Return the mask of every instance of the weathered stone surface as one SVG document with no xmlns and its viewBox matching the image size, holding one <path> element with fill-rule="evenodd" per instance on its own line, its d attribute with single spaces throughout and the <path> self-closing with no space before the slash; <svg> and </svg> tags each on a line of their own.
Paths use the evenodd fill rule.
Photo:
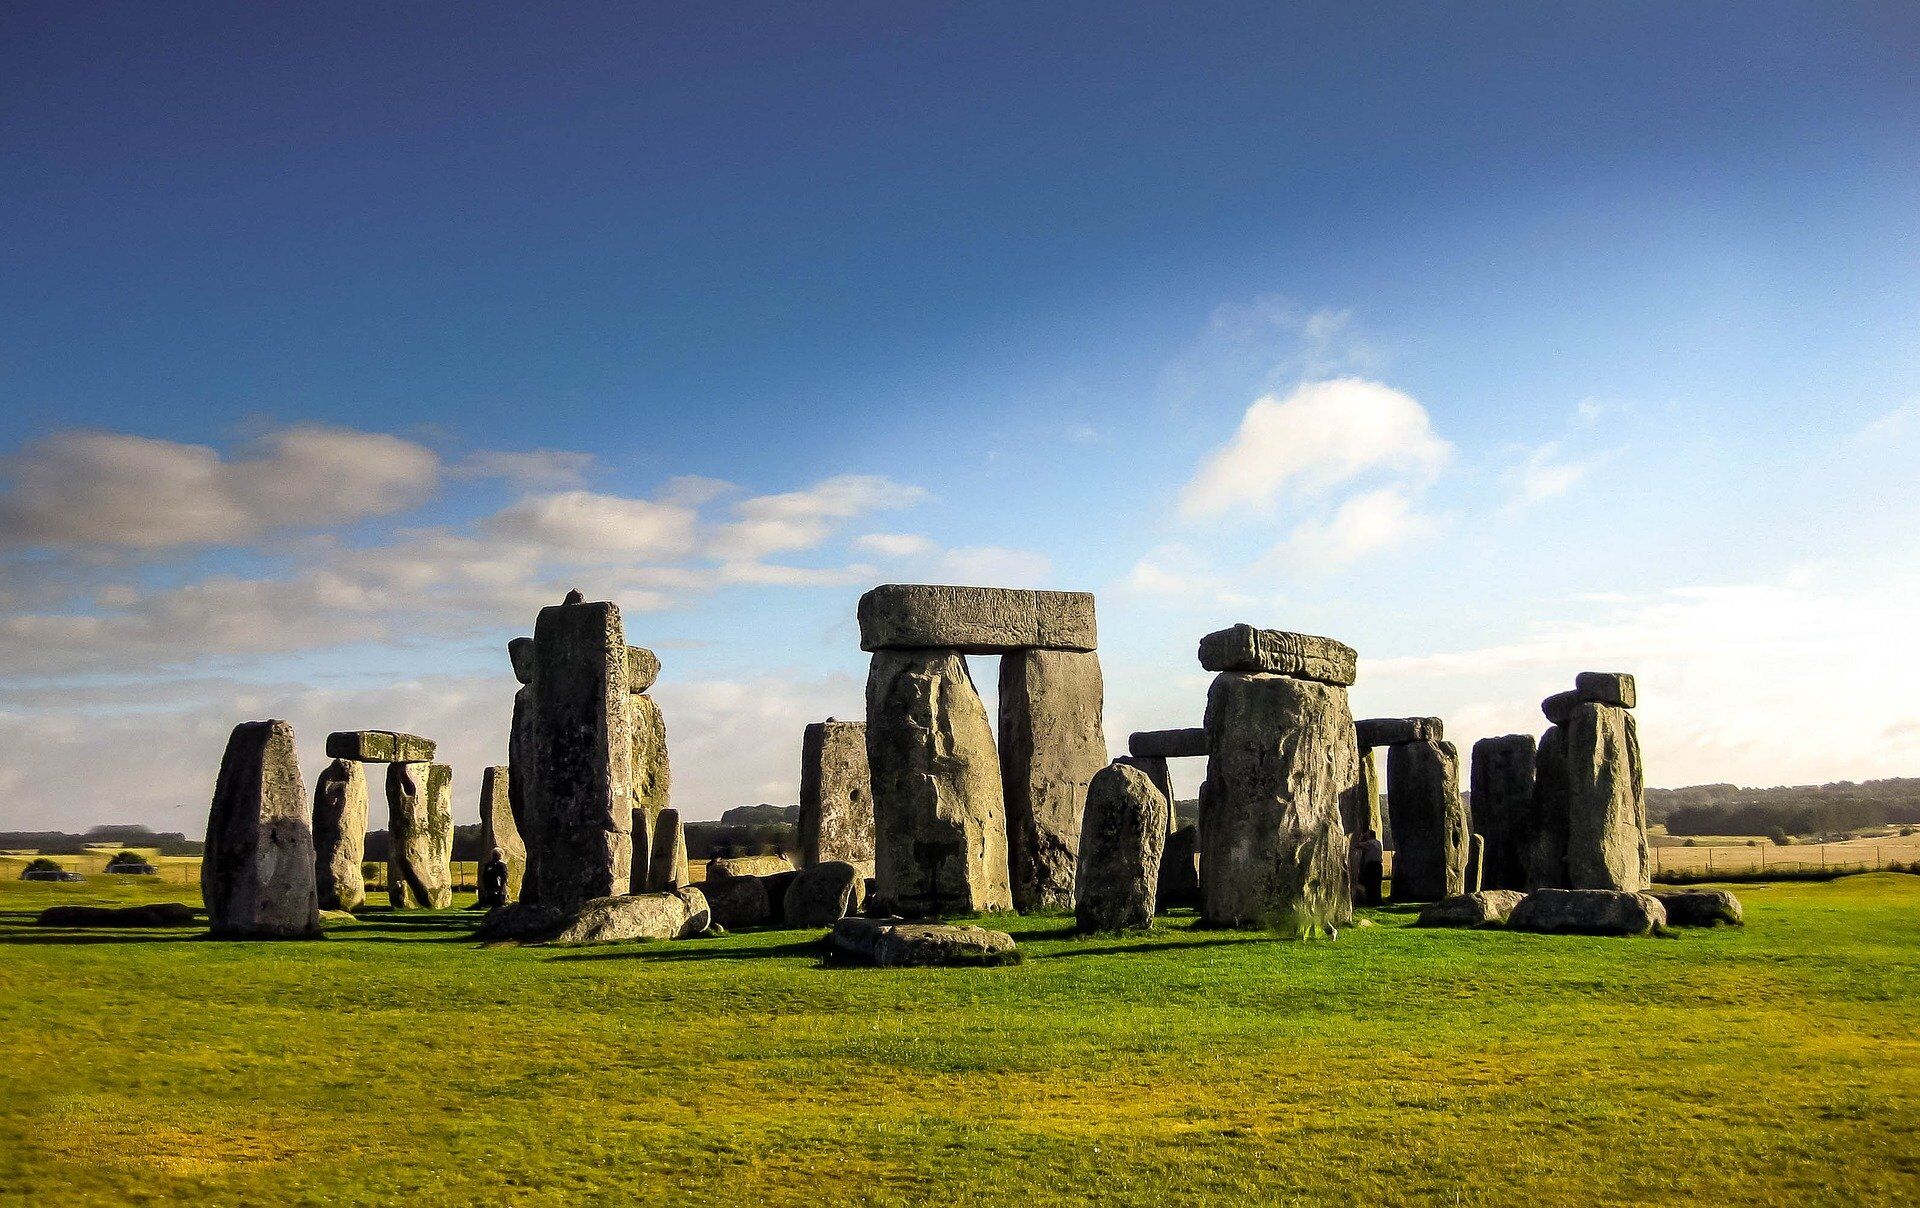
<svg viewBox="0 0 1920 1208">
<path fill-rule="evenodd" d="M 1116 761 L 1094 775 L 1088 788 L 1080 837 L 1075 896 L 1075 920 L 1080 931 L 1099 932 L 1147 928 L 1152 926 L 1162 857 L 1167 837 L 1170 802 L 1139 768 Z"/>
<path fill-rule="evenodd" d="M 1569 886 L 1578 889 L 1644 890 L 1650 882 L 1643 779 L 1635 718 L 1626 709 L 1584 701 L 1576 707 L 1564 729 L 1566 758 L 1567 830 L 1566 866 Z"/>
<path fill-rule="evenodd" d="M 543 607 L 536 621 L 534 691 L 537 774 L 530 781 L 531 808 L 537 819 L 539 901 L 568 911 L 589 900 L 625 893 L 630 883 L 632 797 L 629 792 L 632 767 L 627 653 L 618 606 L 605 601 Z"/>
<path fill-rule="evenodd" d="M 874 813 L 867 759 L 865 724 L 831 719 L 807 725 L 803 733 L 799 804 L 796 830 L 800 866 L 809 867 L 824 862 L 844 862 L 871 869 L 874 859 Z"/>
<path fill-rule="evenodd" d="M 320 910 L 351 910 L 364 906 L 366 894 L 362 867 L 369 808 L 364 766 L 358 762 L 335 758 L 319 776 L 314 790 L 312 814 L 316 861 L 316 885 Z"/>
<path fill-rule="evenodd" d="M 1103 681 L 1097 653 L 1023 649 L 1005 654 L 1000 664 L 998 737 L 1003 796 L 1007 819 L 1009 884 L 1015 908 L 1024 912 L 1075 908 L 1074 888 L 1082 818 L 1090 782 L 1107 764 L 1108 754 L 1103 725 Z"/>
<path fill-rule="evenodd" d="M 307 938 L 319 933 L 314 847 L 307 799 L 298 768 L 292 725 L 282 720 L 240 723 L 232 732 L 221 765 L 210 810 L 200 876 L 212 933 L 233 938 Z"/>
<path fill-rule="evenodd" d="M 1477 832 L 1484 837 L 1483 888 L 1524 890 L 1528 884 L 1528 853 L 1535 833 L 1534 782 L 1537 745 L 1533 735 L 1518 734 L 1480 739 L 1472 748 L 1470 778 L 1472 820 Z"/>
<path fill-rule="evenodd" d="M 1483 887 L 1484 856 L 1485 848 L 1483 836 L 1476 831 L 1469 834 L 1468 854 L 1463 882 L 1463 893 L 1471 894 L 1479 892 Z"/>
<path fill-rule="evenodd" d="M 1572 709 L 1580 702 L 1578 693 L 1573 690 L 1550 695 L 1542 701 L 1542 712 L 1552 726 L 1564 726 L 1571 714 Z"/>
<path fill-rule="evenodd" d="M 343 759 L 362 763 L 431 762 L 436 749 L 436 742 L 416 735 L 384 730 L 364 730 L 331 733 L 326 740 L 326 754 L 331 759 Z"/>
<path fill-rule="evenodd" d="M 843 955 L 885 967 L 989 966 L 1016 962 L 1017 950 L 1011 935 L 974 926 L 912 923 L 897 919 L 871 919 L 850 917 L 839 920 L 830 932 L 832 946 Z"/>
<path fill-rule="evenodd" d="M 717 857 L 709 860 L 706 869 L 707 880 L 715 880 L 733 877 L 762 877 L 795 870 L 788 857 L 780 855 L 749 855 L 739 856 Z"/>
<path fill-rule="evenodd" d="M 1666 924 L 1666 914 L 1661 902 L 1648 893 L 1584 889 L 1543 889 L 1530 892 L 1509 916 L 1508 925 L 1513 930 L 1561 934 L 1643 936 Z"/>
<path fill-rule="evenodd" d="M 1203 669 L 1216 672 L 1265 673 L 1285 675 L 1344 687 L 1354 684 L 1357 672 L 1357 654 L 1352 648 L 1330 638 L 1275 630 L 1259 629 L 1247 624 L 1239 624 L 1207 635 L 1200 640 L 1199 659 Z"/>
<path fill-rule="evenodd" d="M 1580 700 L 1631 709 L 1637 705 L 1637 690 L 1634 676 L 1628 673 L 1587 671 L 1576 674 L 1575 691 Z"/>
<path fill-rule="evenodd" d="M 661 811 L 670 805 L 671 777 L 664 717 L 657 702 L 645 694 L 631 694 L 628 698 L 629 728 L 631 751 L 629 790 L 632 808 L 644 816 L 649 830 Z"/>
<path fill-rule="evenodd" d="M 1531 828 L 1527 845 L 1527 871 L 1525 888 L 1529 891 L 1545 888 L 1565 888 L 1569 886 L 1566 858 L 1569 821 L 1567 758 L 1564 728 L 1552 725 L 1542 734 L 1536 751 Z"/>
<path fill-rule="evenodd" d="M 1394 839 L 1391 900 L 1398 902 L 1428 902 L 1464 893 L 1469 841 L 1467 810 L 1460 796 L 1457 753 L 1452 743 L 1443 742 L 1402 743 L 1387 749 L 1387 803 Z"/>
<path fill-rule="evenodd" d="M 452 905 L 451 859 L 453 836 L 452 771 L 448 764 L 394 763 L 388 766 L 386 789 L 389 810 L 388 827 L 390 852 L 387 873 L 389 902 L 396 909 L 423 908 L 442 909 Z"/>
<path fill-rule="evenodd" d="M 961 654 L 953 650 L 884 650 L 874 654 L 867 684 L 867 744 L 874 803 L 878 897 L 885 909 L 912 916 L 1008 909 L 1012 904 L 1008 877 L 1007 832 L 999 764 L 992 729 Z"/>
<path fill-rule="evenodd" d="M 1423 906 L 1417 920 L 1417 925 L 1425 927 L 1477 927 L 1503 924 L 1526 895 L 1515 890 L 1483 890 L 1449 897 Z"/>
<path fill-rule="evenodd" d="M 1157 889 L 1157 909 L 1161 911 L 1176 907 L 1198 907 L 1201 902 L 1199 874 L 1198 828 L 1192 824 L 1174 830 L 1167 836 L 1163 850 Z"/>
<path fill-rule="evenodd" d="M 1162 758 L 1203 757 L 1207 755 L 1206 734 L 1204 727 L 1133 732 L 1129 737 L 1129 754 L 1139 758 Z"/>
<path fill-rule="evenodd" d="M 756 875 L 710 878 L 697 886 L 704 894 L 715 923 L 729 931 L 766 925 L 772 917 L 772 903 L 762 878 Z"/>
<path fill-rule="evenodd" d="M 770 902 L 770 925 L 785 925 L 785 901 L 788 890 L 793 882 L 800 875 L 800 870 L 792 868 L 758 876 L 765 888 Z"/>
<path fill-rule="evenodd" d="M 569 917 L 549 942 L 563 946 L 586 945 L 628 941 L 690 938 L 705 933 L 711 925 L 709 905 L 698 887 L 686 887 L 674 891 L 636 895 L 623 894 L 590 900 Z"/>
<path fill-rule="evenodd" d="M 1668 925 L 1680 927 L 1707 927 L 1743 924 L 1743 907 L 1733 892 L 1721 889 L 1689 889 L 1677 891 L 1660 891 L 1652 894 L 1665 908 Z"/>
<path fill-rule="evenodd" d="M 1368 748 L 1414 742 L 1437 742 L 1444 738 L 1444 720 L 1437 717 L 1407 717 L 1403 718 L 1373 718 L 1356 720 L 1356 740 L 1362 748 Z"/>
<path fill-rule="evenodd" d="M 525 851 L 525 863 L 517 901 L 538 902 L 538 865 L 542 842 L 538 818 L 534 815 L 531 783 L 535 777 L 539 746 L 536 734 L 536 712 L 532 687 L 522 687 L 515 694 L 509 738 L 508 790 L 510 808 Z M 531 655 L 531 639 L 522 639 L 529 643 L 527 650 Z"/>
<path fill-rule="evenodd" d="M 1362 746 L 1357 752 L 1356 780 L 1341 797 L 1341 820 L 1343 829 L 1351 838 L 1369 830 L 1373 831 L 1376 837 L 1384 837 L 1385 830 L 1381 800 L 1382 773 L 1375 748 Z"/>
<path fill-rule="evenodd" d="M 787 887 L 783 907 L 784 925 L 793 928 L 828 927 L 858 909 L 863 879 L 859 871 L 852 863 L 837 860 L 816 862 L 798 873 Z"/>
<path fill-rule="evenodd" d="M 629 892 L 635 894 L 650 892 L 649 879 L 651 872 L 652 850 L 655 824 L 642 811 L 636 810 L 632 816 L 630 832 L 632 843 L 629 878 Z"/>
<path fill-rule="evenodd" d="M 530 684 L 534 673 L 534 640 L 530 637 L 518 637 L 510 640 L 507 647 L 511 666 L 517 682 L 523 685 Z"/>
<path fill-rule="evenodd" d="M 885 584 L 862 595 L 857 608 L 863 652 L 897 649 L 955 650 L 962 653 L 999 654 L 1018 649 L 1095 650 L 1097 643 L 1094 597 L 1089 593 L 936 585 Z"/>
<path fill-rule="evenodd" d="M 1139 769 L 1159 790 L 1169 803 L 1168 818 L 1170 832 L 1176 821 L 1171 803 L 1174 799 L 1169 763 L 1166 758 L 1134 756 L 1120 756 L 1117 761 Z"/>
<path fill-rule="evenodd" d="M 1352 917 L 1347 837 L 1340 823 L 1341 801 L 1358 780 L 1358 750 L 1345 690 L 1339 686 L 1285 675 L 1223 672 L 1212 681 L 1206 711 L 1209 752 L 1208 779 L 1202 789 L 1200 822 L 1202 914 L 1208 925 L 1244 928 L 1262 926 L 1290 936 L 1313 935 Z"/>
<path fill-rule="evenodd" d="M 661 811 L 655 821 L 647 883 L 650 892 L 667 892 L 684 887 L 689 883 L 688 858 L 685 831 L 677 810 L 670 807 Z"/>
<path fill-rule="evenodd" d="M 35 920 L 38 926 L 65 928 L 136 928 L 189 926 L 195 924 L 196 912 L 190 905 L 180 903 L 155 903 L 118 908 L 77 905 L 66 905 L 50 907 L 42 911 Z"/>
<path fill-rule="evenodd" d="M 481 830 L 480 857 L 483 863 L 491 851 L 497 849 L 502 852 L 507 868 L 507 902 L 519 900 L 525 872 L 526 849 L 517 827 L 511 807 L 509 788 L 511 779 L 509 766 L 491 766 L 483 771 L 480 799 Z"/>
<path fill-rule="evenodd" d="M 656 683 L 661 670 L 661 663 L 654 651 L 643 647 L 627 646 L 628 670 L 628 691 L 633 694 L 646 693 Z"/>
<path fill-rule="evenodd" d="M 523 900 L 490 909 L 475 931 L 475 938 L 482 942 L 515 941 L 529 943 L 545 941 L 560 931 L 570 916 L 554 908 Z"/>
</svg>

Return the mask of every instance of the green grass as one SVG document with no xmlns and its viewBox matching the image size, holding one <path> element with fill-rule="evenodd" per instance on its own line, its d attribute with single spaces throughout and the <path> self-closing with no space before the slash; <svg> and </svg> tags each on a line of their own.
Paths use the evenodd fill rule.
<svg viewBox="0 0 1920 1208">
<path fill-rule="evenodd" d="M 1412 929 L 1401 912 L 1317 944 L 1191 930 L 1179 916 L 1138 938 L 1072 939 L 1060 919 L 1009 919 L 1028 960 L 1012 969 L 889 971 L 821 967 L 807 932 L 578 950 L 477 949 L 465 937 L 472 914 L 367 915 L 316 943 L 224 944 L 177 932 L 76 935 L 32 928 L 31 914 L 49 903 L 177 900 L 178 884 L 0 885 L 0 1199 L 33 1188 L 34 1202 L 357 1203 L 1087 1203 L 1915 1203 L 1920 1191 L 1920 877 L 1880 873 L 1828 883 L 1740 887 L 1750 926 L 1636 941 Z"/>
</svg>

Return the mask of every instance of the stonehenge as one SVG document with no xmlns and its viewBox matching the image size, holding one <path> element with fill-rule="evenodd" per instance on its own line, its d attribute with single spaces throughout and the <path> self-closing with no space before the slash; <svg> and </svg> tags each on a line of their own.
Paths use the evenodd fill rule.
<svg viewBox="0 0 1920 1208">
<path fill-rule="evenodd" d="M 843 862 L 870 874 L 874 864 L 874 809 L 868 763 L 865 723 L 829 719 L 804 727 L 796 832 L 800 868 L 810 868 L 823 863 Z"/>
<path fill-rule="evenodd" d="M 210 808 L 201 870 L 201 888 L 213 935 L 230 938 L 308 938 L 320 934 L 314 845 L 307 799 L 298 768 L 292 725 L 282 719 L 241 723 L 232 731 L 222 760 Z"/>
<path fill-rule="evenodd" d="M 1547 888 L 1528 892 L 1513 910 L 1506 923 L 1513 930 L 1557 934 L 1624 936 L 1646 935 L 1667 926 L 1666 908 L 1653 895 L 1641 892 L 1589 889 L 1563 889 Z"/>
<path fill-rule="evenodd" d="M 326 753 L 329 758 L 364 763 L 431 762 L 437 748 L 434 742 L 416 735 L 382 730 L 333 732 L 326 740 Z"/>
<path fill-rule="evenodd" d="M 1077 908 L 1074 890 L 1083 811 L 1090 782 L 1108 763 L 1102 717 L 1104 689 L 1098 656 L 1092 652 L 1028 649 L 1008 652 L 1001 659 L 998 700 L 1000 761 L 1008 834 L 1009 881 L 1015 909 L 1024 912 Z"/>
<path fill-rule="evenodd" d="M 952 649 L 964 654 L 1001 654 L 1022 648 L 1091 652 L 1097 648 L 1094 597 L 1087 593 L 935 585 L 889 584 L 871 589 L 860 598 L 857 608 L 862 650 L 869 653 L 893 649 Z"/>
<path fill-rule="evenodd" d="M 1530 834 L 1527 843 L 1527 887 L 1640 892 L 1650 884 L 1643 773 L 1636 723 L 1630 710 L 1638 695 L 1633 677 L 1623 673 L 1583 672 L 1576 677 L 1576 689 L 1547 697 L 1541 708 L 1551 724 L 1541 737 L 1535 755 Z"/>
<path fill-rule="evenodd" d="M 533 642 L 532 702 L 535 775 L 528 780 L 529 847 L 534 850 L 539 903 L 564 911 L 576 909 L 584 902 L 630 891 L 633 750 L 629 693 L 631 663 L 617 604 L 572 600 L 568 602 L 543 608 L 538 615 Z"/>
<path fill-rule="evenodd" d="M 657 680 L 661 663 L 651 650 L 629 646 L 628 650 L 628 721 L 631 744 L 631 764 L 630 781 L 632 854 L 629 860 L 637 878 L 649 867 L 652 831 L 659 815 L 670 803 L 670 776 L 665 719 L 657 702 L 647 692 Z"/>
<path fill-rule="evenodd" d="M 1166 817 L 1171 805 L 1156 784 L 1139 768 L 1117 760 L 1094 775 L 1088 788 L 1080 838 L 1074 907 L 1077 928 L 1088 933 L 1148 928 L 1153 924 L 1161 863 L 1168 832 Z"/>
<path fill-rule="evenodd" d="M 1396 744 L 1387 749 L 1387 803 L 1394 842 L 1391 899 L 1396 902 L 1429 902 L 1464 893 L 1470 840 L 1467 810 L 1460 794 L 1457 751 L 1451 742 L 1432 740 Z"/>
<path fill-rule="evenodd" d="M 886 967 L 987 966 L 1017 963 L 1020 955 L 1010 934 L 974 926 L 910 922 L 895 918 L 874 919 L 849 916 L 835 923 L 829 937 L 834 950 L 843 958 Z"/>
<path fill-rule="evenodd" d="M 526 848 L 517 827 L 509 800 L 510 770 L 509 766 L 495 766 L 484 769 L 480 796 L 481 846 L 482 859 L 493 850 L 501 851 L 507 867 L 506 901 L 519 901 L 526 866 Z"/>
<path fill-rule="evenodd" d="M 1170 831 L 1178 824 L 1171 804 L 1175 801 L 1169 764 L 1171 758 L 1205 757 L 1207 753 L 1206 732 L 1203 726 L 1164 730 L 1135 732 L 1129 736 L 1129 759 L 1152 779 L 1169 802 L 1168 820 Z"/>
<path fill-rule="evenodd" d="M 1471 750 L 1470 783 L 1471 811 L 1475 831 L 1483 837 L 1482 889 L 1523 890 L 1528 886 L 1528 851 L 1534 832 L 1533 796 L 1537 742 L 1531 734 L 1514 734 L 1480 739 Z"/>
<path fill-rule="evenodd" d="M 388 764 L 386 786 L 389 811 L 388 897 L 393 909 L 429 908 L 442 910 L 452 904 L 451 858 L 453 837 L 452 770 L 446 763 L 396 762 Z"/>
<path fill-rule="evenodd" d="M 368 821 L 368 792 L 362 763 L 336 758 L 318 775 L 313 796 L 312 817 L 319 909 L 353 911 L 366 903 L 363 869 L 365 835 Z"/>
<path fill-rule="evenodd" d="M 514 698 L 510 725 L 508 755 L 508 795 L 510 810 L 525 850 L 521 884 L 513 900 L 532 903 L 538 901 L 538 865 L 539 845 L 531 812 L 531 783 L 536 774 L 537 743 L 534 730 L 536 715 L 531 684 L 534 671 L 533 638 L 520 637 L 508 641 L 508 655 L 518 687 Z"/>
</svg>

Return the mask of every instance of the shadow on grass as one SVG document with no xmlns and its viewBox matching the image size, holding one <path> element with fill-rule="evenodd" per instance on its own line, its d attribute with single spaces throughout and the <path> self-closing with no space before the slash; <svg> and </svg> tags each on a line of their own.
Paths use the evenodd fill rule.
<svg viewBox="0 0 1920 1208">
<path fill-rule="evenodd" d="M 1217 932 L 1200 938 L 1173 940 L 1146 940 L 1142 942 L 1119 942 L 1036 955 L 1049 962 L 1083 957 L 1190 950 L 1198 948 L 1227 945 L 1271 944 L 1294 944 L 1299 942 L 1285 939 L 1263 932 L 1236 932 Z"/>
<path fill-rule="evenodd" d="M 0 945 L 78 945 L 200 942 L 211 938 L 204 929 L 86 929 L 33 928 L 32 930 L 0 931 Z"/>
<path fill-rule="evenodd" d="M 659 962 L 747 961 L 762 959 L 818 956 L 823 949 L 820 939 L 811 939 L 750 948 L 723 948 L 701 944 L 698 940 L 662 941 L 644 941 L 592 950 L 580 949 L 554 949 L 548 959 L 558 961 L 581 961 L 631 959 Z"/>
</svg>

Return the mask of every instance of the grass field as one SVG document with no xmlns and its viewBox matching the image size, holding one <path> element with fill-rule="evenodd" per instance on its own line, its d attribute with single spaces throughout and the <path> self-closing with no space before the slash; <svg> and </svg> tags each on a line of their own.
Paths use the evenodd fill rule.
<svg viewBox="0 0 1920 1208">
<path fill-rule="evenodd" d="M 1611 940 L 1416 930 L 1401 913 L 1314 945 L 1191 930 L 1182 916 L 1130 940 L 1070 938 L 1061 919 L 1010 919 L 1029 960 L 1006 970 L 892 971 L 820 968 L 808 933 L 782 932 L 585 950 L 477 949 L 465 937 L 471 914 L 368 915 L 311 944 L 224 944 L 177 932 L 76 935 L 31 927 L 32 913 L 53 902 L 180 899 L 177 883 L 0 884 L 0 1194 L 45 1204 L 183 1199 L 199 1203 L 1025 1203 L 1912 1203 L 1920 1201 L 1920 877 L 1877 873 L 1824 884 L 1740 886 L 1750 926 L 1663 939 Z"/>
</svg>

